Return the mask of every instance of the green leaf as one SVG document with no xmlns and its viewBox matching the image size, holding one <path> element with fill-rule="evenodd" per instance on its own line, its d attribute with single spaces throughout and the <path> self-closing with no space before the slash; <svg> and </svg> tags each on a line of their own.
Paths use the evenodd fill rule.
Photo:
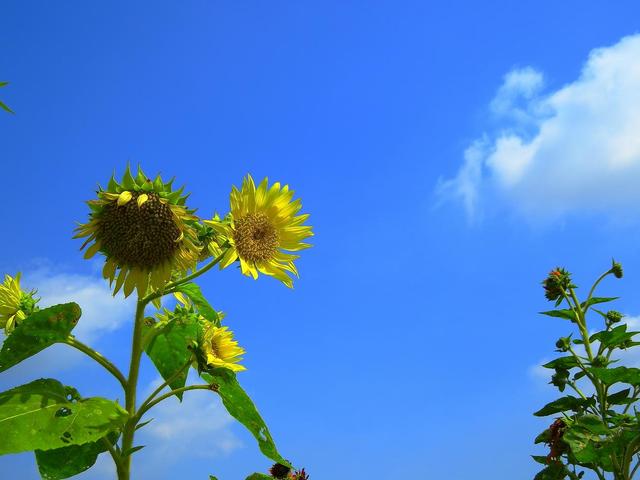
<svg viewBox="0 0 640 480">
<path fill-rule="evenodd" d="M 562 318 L 567 319 L 573 322 L 577 321 L 576 320 L 576 316 L 574 311 L 570 309 L 558 309 L 549 311 L 539 312 L 541 314 L 553 317 Z"/>
<path fill-rule="evenodd" d="M 72 445 L 79 445 L 98 440 L 111 432 L 119 430 L 127 419 L 127 413 L 119 404 L 99 397 L 80 399 L 76 389 L 66 387 L 56 380 L 50 379 L 39 379 L 28 384 L 0 393 L 0 430 L 2 437 L 0 444 L 0 455 L 35 450 L 50 450 Z"/>
<path fill-rule="evenodd" d="M 293 467 L 278 452 L 273 439 L 264 421 L 258 412 L 254 404 L 250 398 L 238 383 L 235 374 L 230 370 L 223 368 L 211 368 L 208 372 L 204 372 L 200 375 L 207 381 L 216 386 L 216 391 L 220 396 L 225 407 L 230 414 L 250 431 L 256 439 L 262 453 L 268 458 L 276 462 L 286 466 Z"/>
<path fill-rule="evenodd" d="M 217 477 L 216 477 L 212 475 L 210 475 L 209 478 L 209 480 L 218 480 Z"/>
<path fill-rule="evenodd" d="M 587 369 L 598 379 L 608 385 L 612 385 L 619 382 L 636 386 L 640 385 L 640 369 L 636 368 L 621 367 L 611 368 L 600 368 L 592 367 Z"/>
<path fill-rule="evenodd" d="M 630 403 L 633 400 L 628 398 L 628 396 L 631 390 L 630 388 L 627 388 L 612 394 L 607 397 L 607 403 L 611 405 L 622 405 Z"/>
<path fill-rule="evenodd" d="M 549 464 L 548 463 L 548 458 L 545 456 L 531 455 L 532 459 L 538 463 L 545 465 Z"/>
<path fill-rule="evenodd" d="M 534 480 L 560 480 L 565 479 L 569 472 L 564 464 L 560 462 L 553 462 L 537 474 L 534 478 Z"/>
<path fill-rule="evenodd" d="M 252 474 L 245 479 L 247 480 L 273 480 L 273 477 L 266 475 L 262 473 L 254 473 Z"/>
<path fill-rule="evenodd" d="M 583 464 L 590 463 L 596 464 L 608 471 L 612 471 L 613 466 L 611 460 L 611 455 L 617 453 L 615 446 L 605 437 L 600 436 L 609 432 L 608 428 L 596 417 L 592 415 L 588 415 L 579 419 L 565 430 L 562 437 L 565 442 L 569 444 L 572 453 L 575 457 L 577 461 Z"/>
<path fill-rule="evenodd" d="M 3 87 L 9 84 L 9 82 L 4 81 L 0 81 L 0 87 Z"/>
<path fill-rule="evenodd" d="M 572 356 L 566 356 L 564 357 L 560 357 L 554 360 L 543 365 L 544 368 L 555 369 L 557 368 L 569 370 L 570 369 L 578 366 L 578 362 L 576 358 Z"/>
<path fill-rule="evenodd" d="M 56 343 L 64 342 L 78 321 L 81 315 L 81 308 L 75 303 L 68 303 L 54 306 L 35 312 L 20 323 L 4 342 L 0 351 L 0 373 Z"/>
<path fill-rule="evenodd" d="M 95 463 L 99 454 L 108 450 L 105 441 L 115 445 L 118 438 L 118 433 L 111 433 L 99 441 L 86 443 L 81 445 L 72 445 L 65 447 L 49 450 L 35 450 L 35 456 L 40 474 L 43 479 L 52 480 L 61 480 L 74 476 L 87 470 L 92 467 Z"/>
<path fill-rule="evenodd" d="M 536 416 L 546 416 L 567 411 L 578 411 L 583 409 L 594 401 L 589 399 L 586 400 L 568 395 L 569 396 L 562 397 L 546 405 L 538 411 L 533 414 Z"/>
<path fill-rule="evenodd" d="M 9 108 L 6 104 L 0 101 L 0 108 L 1 108 L 7 112 L 10 113 L 14 114 L 15 112 Z"/>
<path fill-rule="evenodd" d="M 588 300 L 589 301 L 582 302 L 581 306 L 583 310 L 593 305 L 603 303 L 610 302 L 618 299 L 621 297 L 593 297 Z"/>
<path fill-rule="evenodd" d="M 627 326 L 626 324 L 622 324 L 612 329 L 601 331 L 594 334 L 590 337 L 590 342 L 599 341 L 607 348 L 619 347 L 629 341 L 640 332 L 626 332 Z"/>
<path fill-rule="evenodd" d="M 190 348 L 197 340 L 200 327 L 195 319 L 179 317 L 160 329 L 160 333 L 156 334 L 145 350 L 148 355 L 165 381 L 173 377 L 189 360 L 192 355 Z M 185 386 L 188 373 L 188 367 L 168 385 L 174 390 Z M 180 392 L 175 395 L 181 400 L 184 392 Z"/>
<path fill-rule="evenodd" d="M 176 290 L 187 295 L 197 308 L 199 313 L 208 320 L 220 328 L 220 320 L 217 313 L 208 302 L 202 293 L 200 287 L 194 283 L 186 283 L 177 287 Z"/>
</svg>

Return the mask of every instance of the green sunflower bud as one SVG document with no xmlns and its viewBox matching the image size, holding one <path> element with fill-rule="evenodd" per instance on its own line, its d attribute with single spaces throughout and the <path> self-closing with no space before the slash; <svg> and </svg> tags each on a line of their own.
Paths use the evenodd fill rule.
<svg viewBox="0 0 640 480">
<path fill-rule="evenodd" d="M 610 325 L 620 321 L 623 317 L 623 316 L 620 312 L 612 310 L 611 310 L 606 313 L 606 321 L 608 325 Z"/>
<path fill-rule="evenodd" d="M 563 268 L 557 267 L 556 269 L 552 270 L 542 284 L 545 291 L 545 297 L 550 301 L 557 301 L 563 297 L 565 291 L 573 286 L 571 283 L 570 273 Z"/>
<path fill-rule="evenodd" d="M 612 260 L 612 266 L 610 271 L 613 273 L 615 277 L 619 279 L 623 277 L 623 269 L 622 265 L 614 260 Z"/>
<path fill-rule="evenodd" d="M 559 351 L 564 352 L 568 351 L 571 343 L 570 337 L 560 337 L 555 344 L 558 350 Z"/>
<path fill-rule="evenodd" d="M 598 355 L 593 359 L 592 366 L 600 368 L 601 367 L 606 367 L 609 362 L 608 361 L 606 357 L 602 355 Z"/>
<path fill-rule="evenodd" d="M 561 392 L 564 391 L 569 379 L 569 371 L 565 369 L 561 369 L 557 368 L 555 373 L 552 377 L 550 384 L 556 386 Z"/>
</svg>

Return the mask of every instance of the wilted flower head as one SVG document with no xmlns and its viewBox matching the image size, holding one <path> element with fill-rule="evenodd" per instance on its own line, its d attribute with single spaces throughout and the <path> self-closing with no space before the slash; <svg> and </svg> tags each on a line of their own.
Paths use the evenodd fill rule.
<svg viewBox="0 0 640 480">
<path fill-rule="evenodd" d="M 279 463 L 275 463 L 269 470 L 269 474 L 273 477 L 277 479 L 286 479 L 290 473 L 291 469 L 288 467 Z"/>
<path fill-rule="evenodd" d="M 573 286 L 571 283 L 570 273 L 562 268 L 558 267 L 550 272 L 546 279 L 542 282 L 546 298 L 551 301 L 556 301 L 562 298 L 565 291 Z"/>
<path fill-rule="evenodd" d="M 91 210 L 89 223 L 80 224 L 74 238 L 88 237 L 81 249 L 93 241 L 85 253 L 85 258 L 90 258 L 98 252 L 106 256 L 103 274 L 112 284 L 115 279 L 114 296 L 124 285 L 124 293 L 127 297 L 137 288 L 139 296 L 145 296 L 148 286 L 160 290 L 175 271 L 184 272 L 196 265 L 200 252 L 194 225 L 198 219 L 185 206 L 187 195 L 182 195 L 182 189 L 172 191 L 172 181 L 164 183 L 159 175 L 152 182 L 139 167 L 135 179 L 127 166 L 122 182 L 118 184 L 112 176 L 106 190 L 99 189 L 96 200 L 87 201 Z"/>
<path fill-rule="evenodd" d="M 290 475 L 291 480 L 309 480 L 310 476 L 306 473 L 304 467 L 303 469 L 295 471 L 294 473 Z"/>
<path fill-rule="evenodd" d="M 4 281 L 0 286 L 0 328 L 4 328 L 6 334 L 10 334 L 19 323 L 38 309 L 36 305 L 40 299 L 34 297 L 36 291 L 24 292 L 20 286 L 20 280 L 21 274 L 17 273 L 14 279 L 6 273 Z"/>
<path fill-rule="evenodd" d="M 558 460 L 560 456 L 566 451 L 566 445 L 562 439 L 566 426 L 565 422 L 561 419 L 556 419 L 549 428 L 549 439 L 548 443 L 550 447 L 550 452 L 547 457 L 548 462 Z"/>
<path fill-rule="evenodd" d="M 302 206 L 300 200 L 291 201 L 294 194 L 287 185 L 281 187 L 280 183 L 275 183 L 269 188 L 266 177 L 257 187 L 249 174 L 243 181 L 241 190 L 233 187 L 230 198 L 231 213 L 222 220 L 216 217 L 203 222 L 216 230 L 217 246 L 210 247 L 221 253 L 225 247 L 226 251 L 220 263 L 220 268 L 225 268 L 239 259 L 242 273 L 255 279 L 261 273 L 275 277 L 287 286 L 292 287 L 293 283 L 287 272 L 297 276 L 297 270 L 293 262 L 299 257 L 285 251 L 298 251 L 311 246 L 302 242 L 306 238 L 312 236 L 311 226 L 303 225 L 309 214 L 295 216 Z"/>
</svg>

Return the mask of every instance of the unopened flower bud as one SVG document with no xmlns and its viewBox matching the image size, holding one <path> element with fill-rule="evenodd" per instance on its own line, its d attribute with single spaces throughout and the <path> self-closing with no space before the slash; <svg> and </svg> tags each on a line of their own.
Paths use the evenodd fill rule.
<svg viewBox="0 0 640 480">
<path fill-rule="evenodd" d="M 612 262 L 612 266 L 611 271 L 614 275 L 615 277 L 619 279 L 623 277 L 623 270 L 622 265 L 614 260 Z"/>
<path fill-rule="evenodd" d="M 592 365 L 595 367 L 604 367 L 609 363 L 606 357 L 602 355 L 597 355 L 593 360 Z"/>
<path fill-rule="evenodd" d="M 550 384 L 556 386 L 561 392 L 564 391 L 569 379 L 569 371 L 565 369 L 556 369 L 556 373 L 552 377 Z"/>
<path fill-rule="evenodd" d="M 570 346 L 570 337 L 560 337 L 562 338 L 558 339 L 555 345 L 559 351 L 564 352 L 568 351 Z"/>
<path fill-rule="evenodd" d="M 620 312 L 612 310 L 611 310 L 606 313 L 606 320 L 608 324 L 612 324 L 617 322 L 621 320 L 623 316 Z"/>
<path fill-rule="evenodd" d="M 558 267 L 550 272 L 546 279 L 542 282 L 545 292 L 545 296 L 548 300 L 553 301 L 560 299 L 568 288 L 572 287 L 571 282 L 570 273 L 562 268 Z"/>
</svg>

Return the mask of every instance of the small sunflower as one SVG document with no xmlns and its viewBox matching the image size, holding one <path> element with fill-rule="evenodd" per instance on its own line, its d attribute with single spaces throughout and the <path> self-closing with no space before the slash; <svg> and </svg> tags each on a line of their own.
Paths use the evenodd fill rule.
<svg viewBox="0 0 640 480">
<path fill-rule="evenodd" d="M 135 179 L 127 166 L 121 185 L 112 177 L 106 190 L 99 189 L 97 193 L 98 198 L 87 202 L 91 210 L 89 222 L 77 226 L 75 238 L 88 237 L 81 249 L 94 242 L 86 251 L 85 258 L 90 258 L 100 251 L 106 258 L 102 275 L 112 283 L 115 279 L 114 296 L 124 285 L 125 298 L 137 289 L 139 296 L 145 296 L 148 287 L 159 291 L 171 278 L 172 272 L 183 273 L 195 267 L 200 253 L 195 226 L 198 218 L 184 205 L 188 195 L 182 196 L 183 187 L 173 192 L 172 187 L 173 180 L 165 184 L 159 175 L 152 182 L 139 168 Z"/>
<path fill-rule="evenodd" d="M 205 325 L 205 330 L 203 335 L 201 349 L 207 365 L 214 367 L 221 367 L 229 369 L 235 372 L 239 371 L 246 370 L 244 366 L 237 364 L 242 360 L 242 356 L 245 352 L 233 338 L 233 333 L 226 327 L 217 327 L 208 321 Z"/>
<path fill-rule="evenodd" d="M 19 323 L 39 308 L 36 305 L 39 299 L 34 297 L 35 291 L 27 292 L 22 291 L 20 284 L 20 272 L 13 278 L 9 275 L 5 275 L 5 280 L 0 286 L 0 328 L 5 328 L 5 334 L 9 335 Z"/>
<path fill-rule="evenodd" d="M 292 278 L 286 272 L 298 275 L 294 262 L 300 256 L 287 253 L 287 251 L 298 251 L 311 246 L 302 242 L 306 238 L 312 236 L 311 226 L 303 225 L 309 214 L 296 215 L 302 205 L 299 199 L 292 201 L 294 193 L 287 185 L 281 187 L 280 183 L 275 183 L 269 188 L 267 177 L 256 187 L 251 175 L 244 178 L 241 190 L 233 187 L 230 197 L 231 212 L 222 220 L 217 217 L 203 222 L 215 229 L 217 246 L 209 243 L 209 249 L 212 254 L 227 249 L 220 263 L 220 268 L 225 268 L 239 259 L 242 273 L 255 279 L 261 273 L 275 277 L 289 287 L 293 286 Z"/>
</svg>

